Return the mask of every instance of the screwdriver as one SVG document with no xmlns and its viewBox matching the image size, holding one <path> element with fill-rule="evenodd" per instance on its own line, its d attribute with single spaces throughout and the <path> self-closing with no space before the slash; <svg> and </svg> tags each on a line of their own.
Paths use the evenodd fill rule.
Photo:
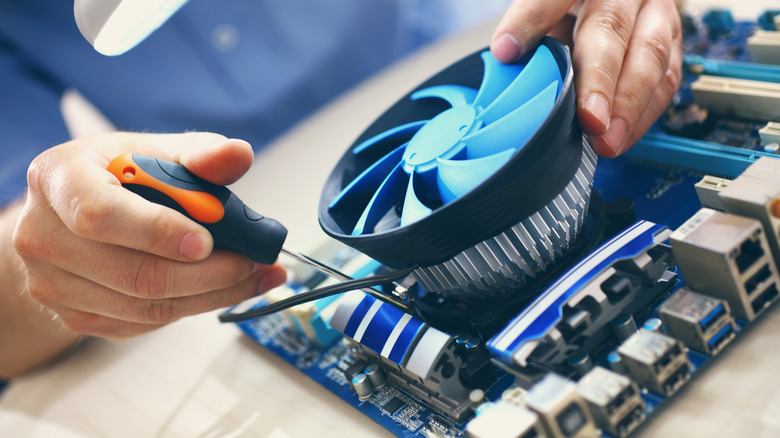
<svg viewBox="0 0 780 438">
<path fill-rule="evenodd" d="M 115 157 L 106 168 L 120 181 L 123 187 L 153 202 L 176 210 L 205 227 L 213 237 L 214 247 L 233 251 L 247 256 L 255 262 L 268 265 L 274 263 L 280 252 L 321 272 L 342 281 L 352 281 L 351 277 L 329 266 L 298 252 L 283 246 L 287 233 L 287 228 L 274 219 L 260 215 L 251 209 L 228 188 L 208 182 L 192 173 L 180 164 L 144 155 L 127 153 Z M 371 288 L 360 289 L 404 309 L 407 305 L 404 301 L 407 289 L 396 283 L 393 297 Z"/>
</svg>

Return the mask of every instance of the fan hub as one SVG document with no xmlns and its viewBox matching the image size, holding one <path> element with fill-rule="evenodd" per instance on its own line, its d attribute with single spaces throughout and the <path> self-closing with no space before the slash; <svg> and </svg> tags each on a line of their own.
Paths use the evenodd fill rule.
<svg viewBox="0 0 780 438">
<path fill-rule="evenodd" d="M 437 158 L 450 159 L 463 149 L 461 138 L 478 128 L 477 113 L 473 107 L 464 105 L 451 108 L 439 114 L 423 126 L 412 138 L 406 148 L 403 157 L 404 167 L 408 174 L 413 170 L 424 172 L 435 167 Z"/>
</svg>

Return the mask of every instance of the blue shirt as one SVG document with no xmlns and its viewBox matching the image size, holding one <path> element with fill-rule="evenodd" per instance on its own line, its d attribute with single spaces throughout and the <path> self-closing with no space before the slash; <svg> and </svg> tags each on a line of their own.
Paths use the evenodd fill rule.
<svg viewBox="0 0 780 438">
<path fill-rule="evenodd" d="M 257 149 L 318 107 L 371 74 L 423 44 L 491 11 L 485 4 L 466 0 L 454 1 L 436 0 L 329 0 L 325 2 L 313 0 L 191 0 L 161 28 L 134 49 L 118 57 L 101 56 L 81 37 L 73 18 L 73 3 L 66 0 L 0 0 L 0 201 L 1 206 L 17 198 L 26 185 L 26 170 L 31 160 L 42 151 L 70 139 L 58 107 L 64 90 L 77 89 L 120 130 L 153 132 L 211 131 L 247 140 Z M 479 13 L 464 13 L 464 6 Z"/>
</svg>

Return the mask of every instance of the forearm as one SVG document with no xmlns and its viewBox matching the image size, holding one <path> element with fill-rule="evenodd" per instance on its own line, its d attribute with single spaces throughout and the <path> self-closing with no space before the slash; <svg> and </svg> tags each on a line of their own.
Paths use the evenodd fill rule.
<svg viewBox="0 0 780 438">
<path fill-rule="evenodd" d="M 60 322 L 50 310 L 46 309 L 30 298 L 25 289 L 26 275 L 24 267 L 12 244 L 12 236 L 16 221 L 23 204 L 19 202 L 0 212 L 0 284 L 4 285 L 0 291 L 0 378 L 12 377 L 51 360 L 73 346 L 78 340 L 78 336 L 65 329 Z"/>
</svg>

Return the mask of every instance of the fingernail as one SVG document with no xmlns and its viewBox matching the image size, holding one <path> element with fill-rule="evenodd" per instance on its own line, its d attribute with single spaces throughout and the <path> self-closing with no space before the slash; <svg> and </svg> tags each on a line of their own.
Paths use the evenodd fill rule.
<svg viewBox="0 0 780 438">
<path fill-rule="evenodd" d="M 584 109 L 600 121 L 603 126 L 603 130 L 607 130 L 609 127 L 609 118 L 610 114 L 608 102 L 601 94 L 595 93 L 588 96 L 584 104 Z"/>
<path fill-rule="evenodd" d="M 608 147 L 615 152 L 615 156 L 619 155 L 622 151 L 627 129 L 625 122 L 619 118 L 614 118 L 610 120 L 609 129 L 602 137 Z"/>
<path fill-rule="evenodd" d="M 496 59 L 502 62 L 513 62 L 519 58 L 523 51 L 523 47 L 515 37 L 508 33 L 504 33 L 491 43 L 491 51 Z"/>
<path fill-rule="evenodd" d="M 260 282 L 258 289 L 258 293 L 263 293 L 274 288 L 284 284 L 286 280 L 286 272 L 282 269 L 271 269 L 264 274 Z"/>
<path fill-rule="evenodd" d="M 210 249 L 209 241 L 207 237 L 198 233 L 188 233 L 182 240 L 180 244 L 180 255 L 183 257 L 194 260 L 198 260 L 204 258 L 208 253 Z"/>
</svg>

